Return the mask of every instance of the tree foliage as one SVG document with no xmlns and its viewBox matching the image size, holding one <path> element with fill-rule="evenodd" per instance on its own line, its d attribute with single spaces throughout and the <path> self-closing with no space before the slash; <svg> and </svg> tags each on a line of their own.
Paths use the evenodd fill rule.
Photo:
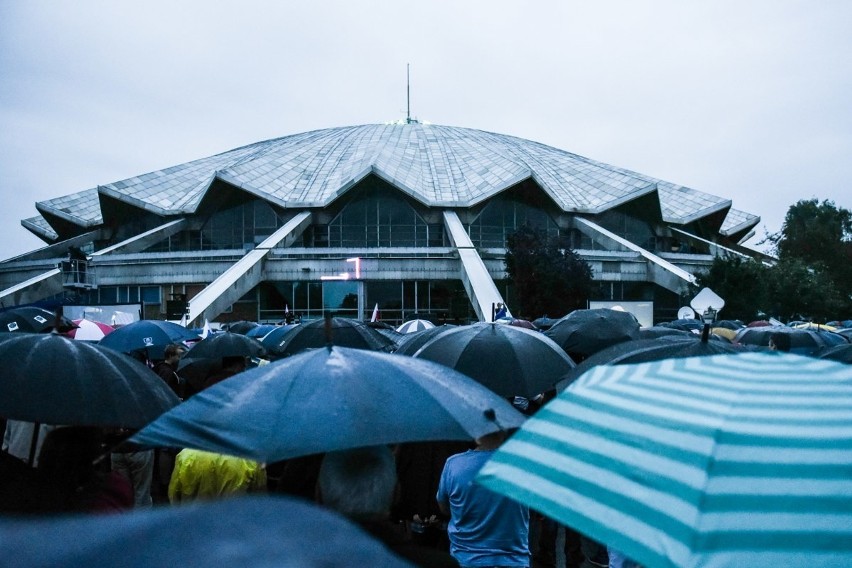
<svg viewBox="0 0 852 568">
<path fill-rule="evenodd" d="M 552 317 L 560 317 L 576 309 L 585 308 L 591 292 L 593 272 L 589 264 L 570 248 L 563 247 L 558 238 L 548 236 L 542 231 L 524 225 L 508 236 L 505 262 L 507 274 L 515 289 L 518 312 L 531 319 L 545 315 Z"/>
<path fill-rule="evenodd" d="M 842 207 L 837 207 L 831 200 L 825 200 L 820 203 L 817 199 L 799 201 L 789 208 L 780 232 L 769 237 L 781 262 L 797 260 L 816 270 L 823 270 L 841 292 L 852 293 L 852 212 Z"/>
<path fill-rule="evenodd" d="M 698 287 L 709 287 L 725 299 L 724 317 L 751 321 L 768 315 L 783 321 L 802 319 L 823 322 L 836 319 L 848 319 L 852 310 L 852 213 L 845 209 L 836 207 L 832 201 L 800 200 L 789 208 L 781 232 L 769 236 L 779 260 L 773 265 L 739 257 L 717 258 L 706 272 L 696 275 Z"/>
</svg>

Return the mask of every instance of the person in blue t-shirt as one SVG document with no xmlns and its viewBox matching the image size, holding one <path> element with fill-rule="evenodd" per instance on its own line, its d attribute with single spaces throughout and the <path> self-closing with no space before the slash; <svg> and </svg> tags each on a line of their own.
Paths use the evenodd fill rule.
<svg viewBox="0 0 852 568">
<path fill-rule="evenodd" d="M 481 468 L 507 436 L 505 432 L 497 432 L 478 439 L 476 449 L 452 456 L 447 460 L 442 473 L 436 498 L 441 510 L 451 518 L 448 527 L 451 554 L 462 567 L 512 567 L 525 568 L 529 566 L 530 558 L 528 543 L 529 521 L 529 511 L 528 507 L 491 491 L 480 485 L 473 483 L 473 479 Z"/>
</svg>

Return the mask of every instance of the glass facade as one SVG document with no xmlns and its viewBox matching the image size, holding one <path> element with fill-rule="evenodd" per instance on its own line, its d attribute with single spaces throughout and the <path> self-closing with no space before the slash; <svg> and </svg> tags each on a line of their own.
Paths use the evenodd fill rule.
<svg viewBox="0 0 852 568">
<path fill-rule="evenodd" d="M 259 318 L 265 321 L 280 321 L 284 319 L 285 306 L 298 317 L 310 319 L 322 318 L 327 311 L 345 317 L 369 320 L 374 308 L 378 304 L 381 321 L 397 325 L 406 320 L 418 317 L 429 319 L 437 323 L 465 323 L 476 319 L 472 306 L 460 280 L 418 280 L 414 281 L 385 281 L 267 282 L 260 285 L 258 290 Z"/>
<path fill-rule="evenodd" d="M 253 248 L 283 225 L 282 220 L 273 208 L 267 202 L 260 200 L 252 200 L 217 212 L 211 216 L 200 230 L 187 230 L 168 237 L 147 251 L 152 252 L 201 251 L 212 250 L 248 250 Z"/>
<path fill-rule="evenodd" d="M 422 214 L 396 190 L 376 178 L 368 178 L 352 191 L 352 196 L 328 223 L 315 223 L 304 234 L 303 245 L 307 247 L 356 248 L 399 247 L 438 247 L 446 246 L 443 224 L 427 223 Z"/>
<path fill-rule="evenodd" d="M 555 220 L 543 210 L 530 205 L 521 200 L 519 196 L 505 195 L 492 199 L 483 209 L 480 213 L 467 227 L 468 233 L 474 245 L 481 248 L 505 248 L 507 236 L 525 224 L 538 229 L 544 230 L 548 235 L 559 236 L 560 232 Z"/>
</svg>

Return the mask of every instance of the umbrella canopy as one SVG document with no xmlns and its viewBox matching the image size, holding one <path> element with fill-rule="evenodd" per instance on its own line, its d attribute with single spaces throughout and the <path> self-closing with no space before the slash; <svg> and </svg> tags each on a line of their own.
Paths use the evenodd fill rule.
<svg viewBox="0 0 852 568">
<path fill-rule="evenodd" d="M 100 341 L 104 337 L 116 330 L 113 326 L 103 323 L 85 319 L 76 319 L 71 321 L 77 326 L 64 334 L 67 336 L 78 340 L 93 341 Z"/>
<path fill-rule="evenodd" d="M 271 351 L 273 347 L 277 346 L 282 341 L 286 334 L 300 324 L 286 324 L 277 326 L 267 332 L 261 339 L 262 344 L 267 351 Z"/>
<path fill-rule="evenodd" d="M 605 348 L 618 343 L 639 338 L 639 323 L 632 314 L 622 311 L 602 308 L 600 309 L 576 310 L 561 319 L 544 333 L 558 344 L 575 360 L 581 360 Z"/>
<path fill-rule="evenodd" d="M 227 357 L 260 357 L 265 355 L 265 349 L 259 340 L 237 333 L 228 331 L 209 335 L 192 346 L 186 354 L 186 358 L 195 359 L 219 359 Z"/>
<path fill-rule="evenodd" d="M 756 320 L 747 324 L 747 327 L 765 327 L 772 326 L 774 325 L 770 322 L 765 320 Z"/>
<path fill-rule="evenodd" d="M 201 338 L 197 334 L 177 324 L 168 321 L 158 320 L 140 320 L 121 327 L 101 340 L 100 345 L 124 353 L 129 353 L 137 351 L 145 351 L 150 359 L 162 359 L 164 355 L 164 348 L 169 344 L 187 341 L 195 341 Z"/>
<path fill-rule="evenodd" d="M 396 330 L 400 333 L 405 334 L 418 332 L 433 328 L 436 326 L 431 321 L 420 319 L 415 319 L 413 320 L 407 321 L 400 325 Z"/>
<path fill-rule="evenodd" d="M 663 326 L 651 326 L 653 327 L 640 328 L 639 333 L 639 339 L 651 339 L 668 336 L 676 336 L 683 337 L 696 336 L 690 331 Z"/>
<path fill-rule="evenodd" d="M 728 353 L 740 353 L 746 351 L 747 347 L 722 341 L 703 341 L 696 335 L 689 333 L 685 336 L 665 336 L 660 338 L 639 340 L 621 343 L 610 347 L 599 352 L 585 360 L 563 377 L 557 385 L 557 390 L 563 390 L 589 370 L 600 365 L 616 365 L 658 361 L 665 359 L 707 356 Z"/>
<path fill-rule="evenodd" d="M 237 334 L 245 335 L 253 329 L 258 327 L 259 323 L 248 321 L 243 320 L 227 324 L 225 327 L 225 331 L 231 332 Z"/>
<path fill-rule="evenodd" d="M 333 347 L 312 350 L 238 374 L 195 395 L 133 436 L 131 442 L 147 446 L 188 447 L 269 462 L 305 455 L 374 445 L 433 440 L 469 440 L 498 430 L 519 427 L 525 418 L 508 403 L 469 378 L 437 364 L 408 357 L 349 348 Z"/>
<path fill-rule="evenodd" d="M 515 319 L 517 318 L 509 320 L 508 325 L 514 326 L 532 330 L 537 331 L 538 329 L 533 323 L 527 320 L 521 319 Z"/>
<path fill-rule="evenodd" d="M 144 365 L 121 353 L 82 341 L 75 341 L 57 334 L 21 334 L 0 343 L 0 366 L 3 370 L 0 380 L 0 416 L 10 419 L 51 424 L 140 428 L 167 410 L 178 404 L 179 400 L 162 379 Z"/>
<path fill-rule="evenodd" d="M 838 330 L 838 327 L 825 324 L 818 324 L 810 322 L 803 323 L 793 326 L 797 329 L 808 329 L 820 331 L 829 331 L 834 332 Z"/>
<path fill-rule="evenodd" d="M 752 328 L 747 327 L 740 330 L 734 338 L 735 342 L 747 345 L 768 347 L 769 339 L 773 334 L 778 333 L 789 335 L 791 348 L 789 352 L 805 355 L 811 355 L 826 347 L 837 345 L 847 344 L 849 342 L 843 336 L 829 331 L 818 331 L 814 329 L 798 329 L 785 326 L 764 326 Z"/>
<path fill-rule="evenodd" d="M 75 324 L 68 318 L 60 315 L 58 328 L 57 324 L 57 314 L 42 308 L 33 306 L 11 308 L 0 313 L 0 332 L 46 333 L 51 331 L 66 332 L 75 328 Z"/>
<path fill-rule="evenodd" d="M 377 351 L 392 351 L 396 346 L 395 342 L 361 321 L 345 318 L 332 317 L 328 323 L 322 319 L 300 324 L 295 326 L 276 341 L 269 340 L 269 335 L 264 338 L 264 345 L 271 354 L 281 357 L 292 355 L 306 349 L 324 347 L 330 343 L 336 346 L 356 348 Z"/>
<path fill-rule="evenodd" d="M 539 330 L 548 330 L 560 320 L 557 318 L 551 318 L 544 316 L 531 321 Z"/>
<path fill-rule="evenodd" d="M 540 333 L 517 327 L 491 323 L 477 323 L 452 329 L 437 336 L 422 346 L 413 356 L 417 358 L 430 360 L 454 369 L 474 379 L 502 397 L 509 398 L 517 395 L 531 398 L 552 388 L 558 379 L 574 367 L 574 363 L 557 344 Z"/>
<path fill-rule="evenodd" d="M 452 324 L 444 324 L 416 333 L 402 335 L 398 342 L 398 346 L 394 352 L 398 354 L 407 355 L 411 356 L 432 339 L 437 336 L 449 330 L 458 327 Z"/>
<path fill-rule="evenodd" d="M 733 341 L 736 337 L 736 331 L 728 328 L 722 327 L 712 327 L 710 331 L 713 334 L 726 339 L 729 341 Z"/>
<path fill-rule="evenodd" d="M 126 568 L 164 568 L 176 565 L 266 567 L 276 566 L 323 567 L 376 566 L 401 567 L 410 566 L 355 524 L 330 511 L 299 499 L 268 497 L 244 497 L 169 507 L 138 509 L 122 515 L 98 515 L 19 520 L 0 519 L 0 554 L 21 566 L 62 566 L 68 568 L 88 568 L 92 566 L 119 565 Z"/>
<path fill-rule="evenodd" d="M 731 330 L 736 331 L 746 326 L 743 322 L 739 320 L 718 320 L 712 323 L 713 327 L 725 328 Z"/>
<path fill-rule="evenodd" d="M 245 334 L 248 337 L 252 337 L 256 338 L 260 340 L 261 339 L 270 332 L 283 326 L 275 324 L 261 324 L 255 327 L 254 327 Z"/>
<path fill-rule="evenodd" d="M 795 567 L 852 565 L 852 368 L 839 363 L 794 355 L 750 352 L 741 354 L 668 360 L 634 365 L 603 366 L 593 369 L 538 412 L 494 456 L 479 473 L 479 482 L 624 553 L 644 566 L 664 567 L 704 566 Z"/>
<path fill-rule="evenodd" d="M 659 324 L 659 326 L 684 331 L 702 331 L 704 325 L 703 321 L 695 319 L 678 319 L 668 322 L 663 322 Z"/>
<path fill-rule="evenodd" d="M 828 359 L 848 364 L 852 364 L 852 344 L 847 344 L 843 345 L 838 345 L 827 348 L 817 353 L 817 356 L 822 359 Z"/>
</svg>

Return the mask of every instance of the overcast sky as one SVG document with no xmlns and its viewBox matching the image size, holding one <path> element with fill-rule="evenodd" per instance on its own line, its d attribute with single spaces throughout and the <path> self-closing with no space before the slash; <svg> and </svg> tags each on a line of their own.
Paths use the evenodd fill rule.
<svg viewBox="0 0 852 568">
<path fill-rule="evenodd" d="M 733 200 L 733 206 L 763 218 L 749 246 L 755 247 L 765 231 L 778 232 L 788 207 L 802 198 L 828 199 L 852 209 L 852 1 L 605 1 L 587 2 L 421 1 L 260 2 L 170 1 L 121 2 L 1 0 L 0 5 L 0 188 L 3 198 L 0 228 L 0 259 L 43 246 L 19 223 L 37 214 L 35 203 L 267 139 L 322 128 L 391 121 L 406 116 L 406 64 L 411 63 L 411 115 L 438 124 L 469 127 L 518 136 Z"/>
</svg>

